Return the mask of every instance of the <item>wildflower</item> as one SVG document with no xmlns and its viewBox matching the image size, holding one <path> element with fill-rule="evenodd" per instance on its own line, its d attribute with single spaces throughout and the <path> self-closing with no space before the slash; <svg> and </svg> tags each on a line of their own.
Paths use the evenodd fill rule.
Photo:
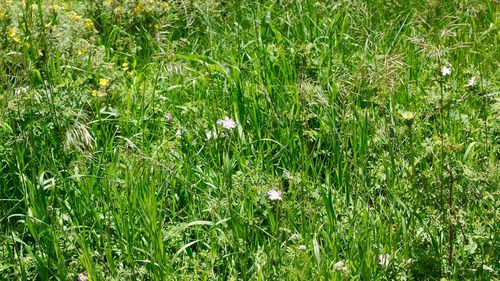
<svg viewBox="0 0 500 281">
<path fill-rule="evenodd" d="M 81 19 L 82 17 L 75 12 L 73 11 L 69 13 L 68 18 L 73 21 L 77 21 Z"/>
<path fill-rule="evenodd" d="M 388 254 L 384 254 L 386 255 L 380 255 L 379 258 L 379 265 L 383 267 L 388 267 L 388 266 L 390 262 L 390 255 Z"/>
<path fill-rule="evenodd" d="M 299 245 L 298 249 L 303 252 L 308 248 L 304 245 Z"/>
<path fill-rule="evenodd" d="M 9 38 L 13 38 L 17 36 L 17 29 L 14 27 L 12 27 L 8 29 L 6 33 Z"/>
<path fill-rule="evenodd" d="M 269 190 L 267 194 L 268 194 L 269 200 L 273 201 L 277 201 L 277 200 L 281 201 L 282 199 L 282 192 L 279 190 L 278 190 L 273 189 Z"/>
<path fill-rule="evenodd" d="M 54 12 L 58 12 L 58 11 L 62 10 L 62 7 L 56 4 L 53 4 L 52 7 L 51 7 Z"/>
<path fill-rule="evenodd" d="M 291 235 L 290 239 L 293 241 L 297 241 L 301 239 L 302 239 L 302 237 L 300 233 L 295 233 Z"/>
<path fill-rule="evenodd" d="M 6 18 L 6 14 L 4 12 L 0 12 L 0 20 L 2 20 Z"/>
<path fill-rule="evenodd" d="M 404 260 L 404 262 L 406 265 L 410 265 L 415 262 L 412 258 L 407 258 L 409 259 Z"/>
<path fill-rule="evenodd" d="M 182 136 L 182 130 L 180 129 L 178 129 L 175 134 L 175 135 L 177 138 L 181 138 Z"/>
<path fill-rule="evenodd" d="M 451 74 L 451 70 L 452 71 L 450 67 L 444 66 L 441 68 L 441 72 L 442 76 L 446 76 Z"/>
<path fill-rule="evenodd" d="M 414 117 L 414 113 L 407 111 L 403 111 L 401 114 L 402 118 L 407 121 L 411 121 Z"/>
<path fill-rule="evenodd" d="M 92 30 L 94 29 L 94 25 L 92 21 L 88 19 L 86 19 L 84 23 L 84 28 L 88 30 Z"/>
<path fill-rule="evenodd" d="M 100 98 L 101 97 L 103 97 L 107 94 L 100 92 L 102 91 L 93 90 L 92 92 L 92 96 Z"/>
<path fill-rule="evenodd" d="M 466 87 L 473 87 L 473 86 L 475 83 L 476 77 L 474 76 L 470 78 L 467 82 Z"/>
<path fill-rule="evenodd" d="M 225 129 L 230 130 L 236 127 L 236 125 L 235 121 L 231 119 L 226 116 L 225 115 L 224 119 L 219 119 L 217 122 L 217 124 L 222 125 Z"/>
<path fill-rule="evenodd" d="M 85 281 L 89 280 L 88 273 L 86 272 L 81 272 L 83 273 L 79 273 L 77 276 L 76 280 L 79 281 Z"/>
<path fill-rule="evenodd" d="M 208 131 L 206 132 L 206 136 L 207 140 L 216 139 L 218 138 L 217 132 L 215 130 L 213 131 Z"/>
<path fill-rule="evenodd" d="M 101 78 L 99 81 L 99 85 L 104 88 L 108 86 L 109 84 L 109 80 L 105 78 Z"/>
<path fill-rule="evenodd" d="M 137 5 L 134 9 L 134 12 L 138 14 L 142 12 L 143 9 L 141 5 Z"/>
<path fill-rule="evenodd" d="M 87 49 L 83 48 L 81 48 L 78 50 L 78 54 L 81 55 L 83 55 L 87 53 Z"/>
<path fill-rule="evenodd" d="M 125 61 L 122 65 L 122 68 L 125 73 L 129 68 L 129 64 L 126 62 Z"/>
<path fill-rule="evenodd" d="M 344 260 L 341 260 L 339 261 L 334 264 L 334 271 L 339 272 L 347 272 L 348 269 L 346 265 L 345 264 Z"/>
<path fill-rule="evenodd" d="M 25 87 L 19 87 L 15 89 L 15 94 L 18 95 L 26 93 L 29 89 L 29 87 L 27 86 Z"/>
<path fill-rule="evenodd" d="M 171 121 L 173 117 L 172 118 L 172 114 L 171 112 L 167 112 L 165 115 L 165 119 L 167 123 L 168 122 Z"/>
</svg>

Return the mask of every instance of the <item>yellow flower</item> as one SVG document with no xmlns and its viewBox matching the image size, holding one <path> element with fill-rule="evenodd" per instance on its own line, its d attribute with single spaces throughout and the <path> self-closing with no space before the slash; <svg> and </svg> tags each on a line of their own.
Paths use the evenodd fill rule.
<svg viewBox="0 0 500 281">
<path fill-rule="evenodd" d="M 108 4 L 112 4 L 113 0 L 104 0 L 104 2 Z"/>
<path fill-rule="evenodd" d="M 14 38 L 17 34 L 17 29 L 14 27 L 12 27 L 8 29 L 6 33 L 9 38 Z"/>
<path fill-rule="evenodd" d="M 71 20 L 76 21 L 81 19 L 82 17 L 75 12 L 73 11 L 69 13 L 68 18 Z"/>
<path fill-rule="evenodd" d="M 86 19 L 84 23 L 84 28 L 88 30 L 92 30 L 94 29 L 94 25 L 92 21 L 88 19 Z"/>
<path fill-rule="evenodd" d="M 124 70 L 126 72 L 129 68 L 128 69 L 129 65 L 127 62 L 124 62 L 122 65 L 123 72 Z"/>
<path fill-rule="evenodd" d="M 109 80 L 105 78 L 101 78 L 99 81 L 99 85 L 104 88 L 108 86 L 109 84 Z"/>
<path fill-rule="evenodd" d="M 87 50 L 85 48 L 81 48 L 78 50 L 78 54 L 81 55 L 83 55 L 87 53 Z"/>
<path fill-rule="evenodd" d="M 53 3 L 52 8 L 55 12 L 62 10 L 62 7 L 56 4 L 54 4 Z"/>
<path fill-rule="evenodd" d="M 137 13 L 141 13 L 143 9 L 141 5 L 137 5 L 134 9 L 134 12 Z"/>
<path fill-rule="evenodd" d="M 170 7 L 168 3 L 163 3 L 162 7 L 165 12 L 170 10 Z"/>
<path fill-rule="evenodd" d="M 0 12 L 0 20 L 2 20 L 6 18 L 6 14 L 4 12 Z"/>
<path fill-rule="evenodd" d="M 106 95 L 106 94 L 96 90 L 93 90 L 92 92 L 92 96 L 100 98 L 101 97 L 107 96 Z"/>
</svg>

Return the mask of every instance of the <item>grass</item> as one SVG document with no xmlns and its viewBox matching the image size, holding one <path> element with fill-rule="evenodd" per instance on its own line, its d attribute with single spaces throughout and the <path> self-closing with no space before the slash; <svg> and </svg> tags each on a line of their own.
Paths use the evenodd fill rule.
<svg viewBox="0 0 500 281">
<path fill-rule="evenodd" d="M 498 2 L 494 0 L 329 1 L 307 0 L 216 1 L 212 0 L 83 0 L 6 0 L 0 11 L 0 81 L 0 280 L 310 280 L 500 280 L 499 194 L 499 101 Z M 269 190 L 282 191 L 282 200 L 269 200 Z M 218 122 L 226 116 L 234 121 L 234 128 Z"/>
</svg>

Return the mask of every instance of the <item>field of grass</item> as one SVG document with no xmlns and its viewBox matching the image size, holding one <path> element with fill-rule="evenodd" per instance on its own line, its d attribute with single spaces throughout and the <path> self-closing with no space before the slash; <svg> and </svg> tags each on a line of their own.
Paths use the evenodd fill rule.
<svg viewBox="0 0 500 281">
<path fill-rule="evenodd" d="M 0 19 L 0 280 L 500 280 L 500 143 L 499 0 L 258 0 L 1 0 Z"/>
</svg>

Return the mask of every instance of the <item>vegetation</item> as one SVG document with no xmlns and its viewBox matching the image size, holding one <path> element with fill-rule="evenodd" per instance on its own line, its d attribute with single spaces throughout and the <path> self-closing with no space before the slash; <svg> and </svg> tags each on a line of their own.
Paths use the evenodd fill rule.
<svg viewBox="0 0 500 281">
<path fill-rule="evenodd" d="M 0 241 L 0 280 L 500 280 L 499 188 L 500 122 L 498 0 L 388 0 L 252 0 L 5 0 L 0 8 Z"/>
</svg>

